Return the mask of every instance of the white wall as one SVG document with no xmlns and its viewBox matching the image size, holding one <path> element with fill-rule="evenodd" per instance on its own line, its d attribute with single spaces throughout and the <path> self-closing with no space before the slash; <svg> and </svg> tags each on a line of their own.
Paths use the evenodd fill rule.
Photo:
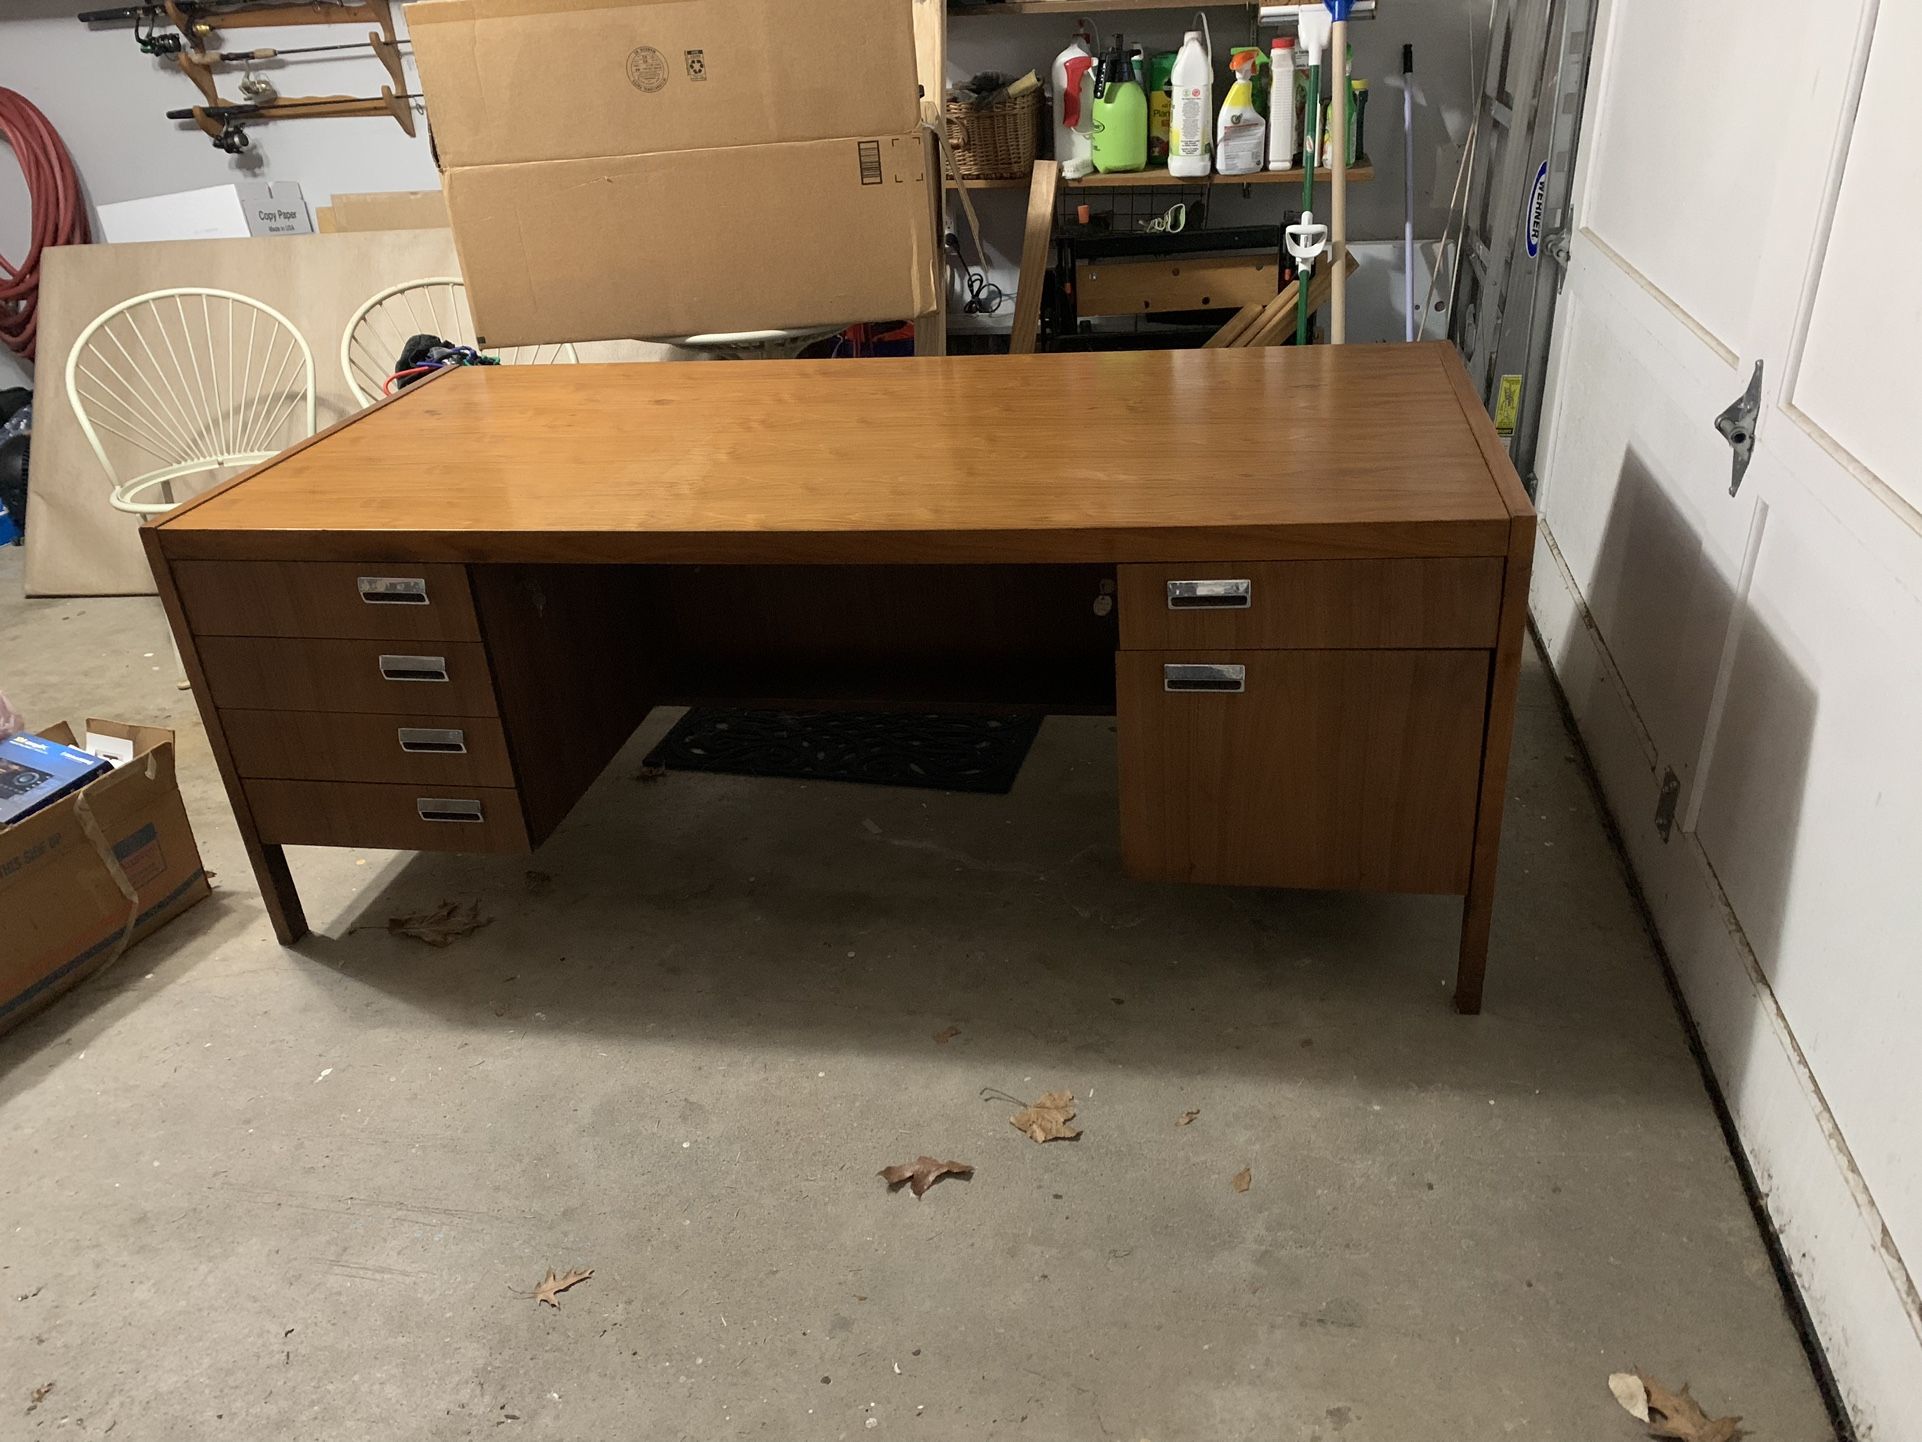
<svg viewBox="0 0 1922 1442">
<path fill-rule="evenodd" d="M 190 123 L 167 121 L 164 113 L 199 101 L 199 93 L 172 64 L 139 53 L 128 26 L 87 29 L 73 18 L 78 11 L 105 5 L 109 0 L 0 0 L 0 86 L 18 91 L 40 108 L 61 133 L 72 155 L 87 198 L 94 205 L 247 179 L 299 181 L 310 205 L 324 204 L 333 193 L 431 188 L 439 184 L 424 132 L 410 140 L 390 118 L 317 119 L 273 122 L 251 128 L 253 150 L 241 157 L 226 156 Z M 260 69 L 285 94 L 377 94 L 387 72 L 368 52 L 347 52 L 340 58 L 325 56 L 264 63 Z M 24 184 L 10 154 L 0 154 L 0 254 L 17 263 L 26 251 L 29 223 Z M 229 30 L 220 37 L 229 49 L 344 43 L 361 32 L 348 26 Z M 25 383 L 26 364 L 0 348 L 0 387 Z M 238 71 L 222 71 L 221 93 L 237 97 Z"/>
<path fill-rule="evenodd" d="M 170 64 L 141 55 L 125 27 L 89 30 L 72 19 L 75 12 L 106 0 L 0 0 L 0 85 L 22 92 L 47 114 L 69 145 L 90 202 L 100 204 L 248 178 L 299 181 L 311 204 L 324 204 L 333 193 L 432 188 L 437 177 L 424 134 L 411 140 L 389 119 L 322 119 L 265 123 L 252 129 L 253 150 L 241 158 L 220 153 L 192 125 L 164 120 L 164 112 L 191 104 L 198 94 Z M 1378 179 L 1351 190 L 1350 234 L 1357 241 L 1400 239 L 1403 207 L 1400 46 L 1414 43 L 1419 76 L 1416 134 L 1417 234 L 1439 237 L 1470 112 L 1469 45 L 1486 46 L 1487 0 L 1381 0 L 1386 18 L 1352 26 L 1357 74 L 1372 82 L 1368 137 Z M 952 18 L 948 31 L 951 77 L 986 69 L 1047 71 L 1073 26 L 1055 17 Z M 271 62 L 261 68 L 286 94 L 375 93 L 386 74 L 370 55 Z M 975 195 L 998 282 L 1012 294 L 1025 198 L 1020 192 L 980 192 Z M 28 223 L 23 183 L 9 157 L 0 156 L 0 253 L 18 261 L 25 249 Z M 1171 12 L 1119 12 L 1100 18 L 1153 49 L 1174 49 L 1190 16 Z M 341 42 L 355 33 L 350 26 L 227 31 L 224 42 L 234 48 Z M 1299 201 L 1292 189 L 1266 187 L 1218 201 L 1217 222 L 1274 217 Z M 1209 8 L 1217 56 L 1250 39 L 1245 7 Z M 21 384 L 26 366 L 0 349 L 0 386 Z M 1379 338 L 1399 337 L 1399 323 L 1385 314 Z M 229 72 L 222 93 L 232 93 L 238 77 Z"/>
</svg>

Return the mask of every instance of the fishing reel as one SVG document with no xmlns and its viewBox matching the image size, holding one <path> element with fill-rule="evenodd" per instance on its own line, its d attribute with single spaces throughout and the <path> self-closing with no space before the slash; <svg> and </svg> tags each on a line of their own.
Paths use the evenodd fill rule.
<svg viewBox="0 0 1922 1442">
<path fill-rule="evenodd" d="M 189 35 L 177 29 L 161 30 L 161 20 L 149 18 L 143 30 L 140 22 L 136 21 L 133 34 L 138 47 L 143 53 L 159 58 L 168 58 L 186 53 L 189 48 Z M 203 22 L 191 22 L 190 29 L 196 48 L 204 44 L 214 33 L 214 27 Z"/>
<path fill-rule="evenodd" d="M 210 138 L 214 147 L 229 155 L 239 155 L 251 149 L 251 140 L 244 125 L 235 119 L 226 119 L 221 122 L 220 130 Z"/>
</svg>

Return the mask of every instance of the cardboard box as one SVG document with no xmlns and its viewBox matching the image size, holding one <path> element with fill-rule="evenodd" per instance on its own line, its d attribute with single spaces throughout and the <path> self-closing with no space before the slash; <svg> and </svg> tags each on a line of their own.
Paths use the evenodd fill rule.
<svg viewBox="0 0 1922 1442">
<path fill-rule="evenodd" d="M 328 206 L 316 208 L 315 217 L 318 233 L 350 233 L 376 231 L 446 228 L 449 220 L 444 193 L 438 189 L 430 191 L 409 191 L 335 194 Z"/>
<path fill-rule="evenodd" d="M 938 254 L 920 114 L 910 5 L 902 0 L 487 0 L 419 0 L 408 17 L 474 323 L 490 347 L 797 327 L 913 317 L 935 309 Z"/>
<path fill-rule="evenodd" d="M 436 150 L 443 172 L 474 166 L 698 150 L 853 136 L 902 135 L 914 130 L 920 116 L 911 8 L 906 0 L 567 0 L 419 0 L 406 11 Z"/>
<path fill-rule="evenodd" d="M 106 752 L 117 739 L 132 758 L 12 826 L 0 826 L 0 1020 L 2 1033 L 87 976 L 113 962 L 130 946 L 206 897 L 210 890 L 176 784 L 172 731 L 89 719 L 88 734 Z M 41 733 L 47 740 L 74 745 L 73 731 L 61 724 Z"/>
<path fill-rule="evenodd" d="M 102 758 L 58 741 L 28 733 L 0 739 L 0 825 L 14 824 L 66 794 L 81 787 L 109 769 L 110 763 Z"/>
<path fill-rule="evenodd" d="M 483 344 L 492 346 L 784 328 L 919 316 L 935 308 L 935 253 L 920 136 L 826 141 L 459 170 L 446 175 L 446 191 L 469 298 Z"/>
<path fill-rule="evenodd" d="M 315 231 L 306 201 L 296 181 L 244 182 L 100 205 L 101 239 L 112 243 L 166 240 L 244 238 L 249 236 L 310 234 Z"/>
</svg>

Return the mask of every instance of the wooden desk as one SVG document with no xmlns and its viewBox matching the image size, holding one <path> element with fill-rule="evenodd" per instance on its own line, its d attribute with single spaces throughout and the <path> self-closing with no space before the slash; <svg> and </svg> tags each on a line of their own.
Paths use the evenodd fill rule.
<svg viewBox="0 0 1922 1442">
<path fill-rule="evenodd" d="M 700 700 L 925 707 L 998 705 L 1117 715 L 1121 851 L 1129 874 L 1146 880 L 1432 892 L 1465 896 L 1456 1004 L 1479 1008 L 1534 529 L 1533 511 L 1452 348 L 1432 345 L 859 361 L 492 368 L 443 373 L 148 525 L 143 537 L 277 935 L 291 943 L 307 930 L 283 845 L 521 852 L 544 841 L 654 705 Z"/>
</svg>

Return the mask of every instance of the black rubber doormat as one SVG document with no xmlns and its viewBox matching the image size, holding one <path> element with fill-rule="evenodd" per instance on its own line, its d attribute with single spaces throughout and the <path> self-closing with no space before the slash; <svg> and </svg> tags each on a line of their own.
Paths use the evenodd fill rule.
<svg viewBox="0 0 1922 1442">
<path fill-rule="evenodd" d="M 1018 775 L 1044 718 L 1025 714 L 926 714 L 744 710 L 698 707 L 690 709 L 646 759 L 645 765 L 740 775 L 838 781 L 988 794 L 1007 794 Z"/>
</svg>

